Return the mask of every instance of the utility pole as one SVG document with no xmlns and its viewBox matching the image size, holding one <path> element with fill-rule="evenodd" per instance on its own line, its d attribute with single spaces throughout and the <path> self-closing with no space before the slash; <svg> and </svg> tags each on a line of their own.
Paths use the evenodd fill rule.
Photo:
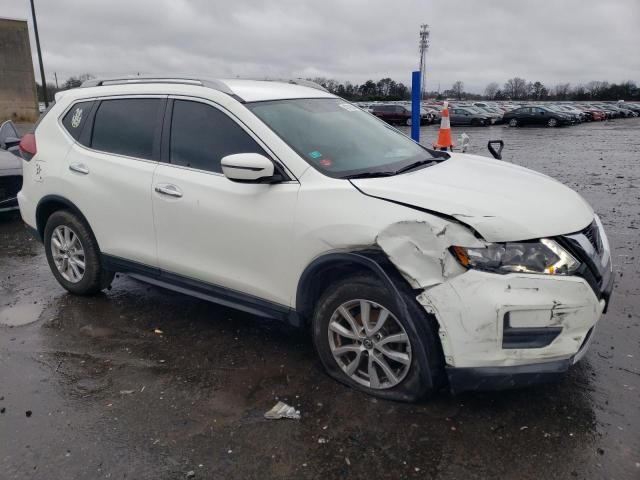
<svg viewBox="0 0 640 480">
<path fill-rule="evenodd" d="M 41 77 L 42 86 L 44 98 L 45 107 L 48 107 L 48 98 L 46 82 L 41 51 L 38 31 L 35 10 L 34 4 L 34 0 L 30 0 L 32 14 L 32 18 L 35 37 L 36 43 L 37 52 Z"/>
<path fill-rule="evenodd" d="M 420 95 L 421 100 L 425 99 L 424 98 L 424 94 L 426 82 L 425 78 L 426 76 L 426 54 L 429 47 L 429 38 L 430 32 L 428 24 L 421 24 L 420 27 L 419 41 L 420 61 L 421 88 Z"/>
<path fill-rule="evenodd" d="M 58 90 L 59 89 L 57 76 L 57 72 L 54 72 L 55 83 L 56 85 L 56 90 Z"/>
</svg>

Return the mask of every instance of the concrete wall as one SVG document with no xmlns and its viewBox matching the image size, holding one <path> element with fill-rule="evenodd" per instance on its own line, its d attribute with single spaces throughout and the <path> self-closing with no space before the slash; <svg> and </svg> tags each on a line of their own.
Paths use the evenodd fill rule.
<svg viewBox="0 0 640 480">
<path fill-rule="evenodd" d="M 0 122 L 8 119 L 31 122 L 35 121 L 39 116 L 34 72 L 31 53 L 27 20 L 0 19 Z"/>
</svg>

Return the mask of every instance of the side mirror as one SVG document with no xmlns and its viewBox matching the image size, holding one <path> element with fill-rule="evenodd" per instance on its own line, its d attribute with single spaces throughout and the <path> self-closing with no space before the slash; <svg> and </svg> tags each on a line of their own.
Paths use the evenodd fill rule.
<svg viewBox="0 0 640 480">
<path fill-rule="evenodd" d="M 267 183 L 278 180 L 274 175 L 275 170 L 273 162 L 265 156 L 255 153 L 242 153 L 238 154 L 234 154 L 223 157 L 221 161 L 222 170 L 225 176 L 230 180 L 238 182 L 261 183 Z"/>
</svg>

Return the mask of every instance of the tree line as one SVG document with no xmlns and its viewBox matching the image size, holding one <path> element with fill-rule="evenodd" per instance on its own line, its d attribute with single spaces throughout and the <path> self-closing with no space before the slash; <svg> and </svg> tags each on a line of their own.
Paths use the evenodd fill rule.
<svg viewBox="0 0 640 480">
<path fill-rule="evenodd" d="M 492 82 L 487 85 L 482 95 L 465 92 L 463 82 L 457 80 L 449 90 L 445 90 L 442 94 L 446 98 L 467 99 L 508 100 L 518 101 L 523 100 L 532 100 L 536 101 L 553 100 L 561 101 L 568 100 L 582 101 L 599 100 L 615 100 L 640 101 L 640 89 L 634 81 L 628 81 L 617 84 L 604 81 L 593 81 L 583 84 L 562 83 L 549 87 L 539 81 L 530 82 L 520 77 L 509 78 L 501 87 L 497 82 Z"/>
<path fill-rule="evenodd" d="M 482 94 L 465 91 L 463 81 L 457 80 L 450 88 L 443 91 L 435 91 L 425 92 L 425 98 L 441 100 L 446 99 L 471 100 L 510 100 L 514 101 L 531 100 L 537 101 L 552 100 L 575 100 L 579 101 L 602 100 L 615 100 L 640 101 L 640 89 L 635 82 L 610 83 L 606 81 L 593 81 L 583 84 L 562 83 L 549 87 L 539 81 L 529 81 L 520 77 L 514 77 L 507 80 L 502 86 L 496 82 L 489 83 Z M 348 81 L 343 82 L 323 77 L 306 79 L 318 83 L 332 93 L 351 101 L 383 101 L 408 100 L 411 96 L 411 87 L 387 77 L 377 81 L 369 80 L 361 84 Z M 71 76 L 58 86 L 47 82 L 48 97 L 51 102 L 57 91 L 78 87 L 85 81 L 95 77 L 86 73 L 78 76 Z M 40 101 L 45 101 L 41 86 L 37 83 L 38 97 Z"/>
<path fill-rule="evenodd" d="M 464 91 L 464 82 L 457 80 L 450 88 L 443 91 L 433 91 L 425 92 L 426 98 L 441 100 L 446 99 L 471 100 L 511 100 L 515 101 L 528 100 L 540 101 L 549 100 L 556 100 L 560 101 L 569 100 L 585 101 L 594 100 L 635 100 L 640 101 L 640 89 L 634 81 L 628 81 L 617 84 L 604 81 L 592 81 L 585 84 L 577 84 L 563 83 L 548 87 L 540 81 L 528 81 L 520 77 L 514 77 L 507 80 L 502 86 L 496 82 L 489 83 L 482 94 Z M 410 88 L 389 78 L 382 79 L 377 82 L 369 80 L 360 85 L 320 77 L 309 79 L 321 85 L 331 92 L 352 101 L 365 100 L 405 100 L 410 98 L 411 94 Z"/>
</svg>

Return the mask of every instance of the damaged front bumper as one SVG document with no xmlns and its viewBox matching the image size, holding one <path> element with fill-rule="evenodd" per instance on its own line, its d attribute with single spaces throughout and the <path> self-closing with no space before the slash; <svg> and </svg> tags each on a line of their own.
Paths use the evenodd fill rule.
<svg viewBox="0 0 640 480">
<path fill-rule="evenodd" d="M 566 359 L 530 364 L 501 367 L 480 367 L 458 368 L 446 367 L 451 392 L 455 394 L 467 391 L 501 390 L 527 387 L 560 380 L 573 364 L 578 362 L 586 353 L 593 337 L 595 326 L 588 331 L 582 346 L 576 354 Z"/>
<path fill-rule="evenodd" d="M 560 277 L 520 274 L 501 275 L 471 270 L 437 286 L 423 290 L 416 300 L 429 312 L 437 317 L 440 327 L 439 333 L 445 357 L 451 390 L 455 393 L 470 390 L 492 390 L 527 386 L 554 380 L 564 373 L 586 353 L 596 325 L 606 306 L 612 286 L 612 279 L 598 296 L 584 279 L 574 276 Z"/>
</svg>

